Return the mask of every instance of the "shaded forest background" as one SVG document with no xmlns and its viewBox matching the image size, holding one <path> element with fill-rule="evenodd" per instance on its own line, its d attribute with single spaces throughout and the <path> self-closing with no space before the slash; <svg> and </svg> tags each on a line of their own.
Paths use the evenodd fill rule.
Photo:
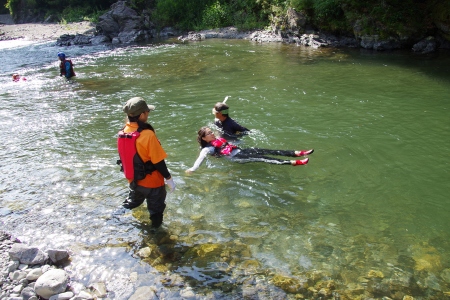
<svg viewBox="0 0 450 300">
<path fill-rule="evenodd" d="M 437 30 L 444 28 L 443 32 L 447 32 L 450 25 L 450 1 L 433 0 L 253 0 L 128 0 L 128 5 L 137 11 L 151 16 L 151 21 L 156 28 L 161 28 L 170 26 L 180 30 L 197 30 L 230 26 L 235 26 L 242 30 L 260 29 L 270 27 L 285 30 L 288 26 L 288 13 L 293 10 L 302 14 L 311 28 L 341 35 L 352 34 L 356 26 L 360 33 L 372 35 L 376 34 L 382 37 L 395 36 L 418 36 L 435 35 Z M 116 0 L 0 0 L 1 13 L 10 13 L 18 24 L 23 22 L 25 15 L 32 16 L 33 20 L 28 17 L 27 21 L 40 22 L 44 21 L 65 23 L 86 20 L 97 22 L 99 16 L 106 12 Z M 450 36 L 443 36 L 449 41 Z"/>
</svg>

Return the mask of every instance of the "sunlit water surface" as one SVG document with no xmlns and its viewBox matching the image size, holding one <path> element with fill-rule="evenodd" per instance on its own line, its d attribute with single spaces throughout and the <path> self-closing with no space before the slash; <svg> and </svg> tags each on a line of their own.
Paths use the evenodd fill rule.
<svg viewBox="0 0 450 300">
<path fill-rule="evenodd" d="M 247 41 L 208 40 L 200 43 L 147 45 L 117 49 L 103 47 L 59 48 L 51 44 L 3 45 L 0 50 L 0 128 L 2 132 L 0 175 L 1 227 L 25 242 L 45 248 L 69 248 L 72 253 L 72 264 L 68 268 L 75 279 L 86 285 L 100 281 L 106 282 L 111 298 L 127 299 L 139 285 L 160 285 L 159 275 L 177 274 L 200 293 L 203 286 L 223 295 L 238 291 L 247 278 L 258 278 L 292 292 L 273 278 L 291 278 L 301 282 L 316 277 L 335 280 L 339 288 L 345 289 L 376 271 L 389 279 L 397 271 L 425 274 L 420 291 L 448 292 L 450 273 L 449 163 L 450 143 L 449 133 L 450 55 L 416 56 L 409 53 L 378 53 L 355 50 L 310 49 L 278 44 L 253 44 Z M 126 183 L 116 164 L 116 133 L 124 124 L 123 104 L 133 96 L 141 96 L 158 108 L 149 117 L 168 156 L 167 163 L 177 185 L 176 191 L 168 196 L 163 229 L 151 233 L 146 208 L 141 207 L 123 215 L 111 216 L 127 195 Z M 212 157 L 193 175 L 184 174 L 199 154 L 195 133 L 201 126 L 213 124 L 212 105 L 230 95 L 231 116 L 253 132 L 240 140 L 239 145 L 278 149 L 315 149 L 308 165 L 298 167 L 269 165 L 260 163 L 240 164 Z M 57 52 L 62 50 L 73 59 L 77 76 L 71 85 L 58 76 Z M 14 71 L 28 78 L 26 82 L 13 83 L 10 78 Z M 176 286 L 167 296 L 177 298 Z M 133 282 L 129 274 L 138 274 Z"/>
</svg>

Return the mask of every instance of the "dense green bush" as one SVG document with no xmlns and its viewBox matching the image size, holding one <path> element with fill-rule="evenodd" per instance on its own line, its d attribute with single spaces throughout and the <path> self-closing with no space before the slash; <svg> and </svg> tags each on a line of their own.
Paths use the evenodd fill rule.
<svg viewBox="0 0 450 300">
<path fill-rule="evenodd" d="M 214 0 L 156 0 L 156 8 L 153 12 L 152 19 L 157 23 L 159 27 L 170 26 L 174 26 L 183 30 L 191 30 L 200 26 L 202 21 L 202 14 L 206 7 L 214 3 Z"/>
<path fill-rule="evenodd" d="M 231 20 L 229 17 L 230 10 L 227 4 L 221 4 L 217 1 L 205 9 L 202 15 L 202 27 L 209 28 L 214 28 L 225 27 L 231 25 Z"/>
<path fill-rule="evenodd" d="M 90 20 L 94 21 L 98 20 L 98 15 L 109 8 L 116 0 L 7 0 L 5 7 L 9 9 L 10 14 L 14 17 L 22 10 L 23 12 L 46 16 L 55 15 L 63 22 L 72 22 L 86 20 Z"/>
</svg>

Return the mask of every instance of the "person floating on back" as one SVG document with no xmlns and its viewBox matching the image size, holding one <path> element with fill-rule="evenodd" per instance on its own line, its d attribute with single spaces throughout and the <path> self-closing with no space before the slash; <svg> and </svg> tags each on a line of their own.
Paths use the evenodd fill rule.
<svg viewBox="0 0 450 300">
<path fill-rule="evenodd" d="M 193 167 L 189 168 L 186 172 L 191 173 L 197 170 L 208 155 L 215 155 L 219 157 L 224 156 L 231 158 L 232 161 L 243 163 L 250 162 L 263 162 L 272 164 L 297 166 L 307 164 L 310 158 L 306 158 L 301 160 L 287 160 L 266 156 L 267 155 L 297 157 L 308 155 L 314 152 L 314 149 L 298 151 L 290 150 L 276 150 L 256 148 L 241 148 L 231 143 L 227 142 L 227 140 L 223 138 L 217 138 L 212 130 L 207 127 L 201 127 L 198 133 L 197 140 L 201 147 L 201 151 Z"/>
<path fill-rule="evenodd" d="M 73 69 L 73 64 L 71 60 L 70 59 L 66 59 L 66 57 L 65 53 L 61 52 L 59 52 L 58 55 L 58 57 L 60 61 L 60 76 L 64 76 L 63 75 L 68 79 L 76 75 Z"/>
<path fill-rule="evenodd" d="M 248 133 L 250 130 L 244 127 L 239 124 L 229 116 L 229 105 L 225 104 L 226 98 L 224 102 L 217 102 L 214 107 L 212 111 L 215 116 L 215 125 L 226 135 L 232 137 L 240 136 Z"/>
<path fill-rule="evenodd" d="M 18 82 L 22 80 L 22 81 L 26 81 L 27 79 L 25 77 L 21 77 L 18 73 L 14 73 L 12 76 L 12 80 L 15 82 Z"/>
</svg>

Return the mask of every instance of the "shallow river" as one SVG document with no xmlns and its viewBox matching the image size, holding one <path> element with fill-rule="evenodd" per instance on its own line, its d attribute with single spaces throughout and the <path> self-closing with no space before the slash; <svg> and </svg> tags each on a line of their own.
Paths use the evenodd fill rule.
<svg viewBox="0 0 450 300">
<path fill-rule="evenodd" d="M 171 42 L 116 49 L 101 47 L 59 48 L 51 44 L 16 45 L 12 42 L 0 42 L 0 128 L 3 138 L 0 148 L 0 207 L 1 227 L 25 242 L 43 248 L 68 248 L 72 253 L 72 264 L 67 268 L 74 280 L 87 285 L 100 281 L 107 283 L 111 299 L 126 299 L 140 286 L 154 286 L 169 299 L 179 298 L 179 291 L 191 286 L 197 295 L 239 298 L 254 287 L 266 298 L 330 296 L 330 291 L 350 298 L 362 295 L 400 299 L 407 294 L 415 297 L 442 296 L 450 291 L 450 178 L 449 174 L 450 132 L 450 53 L 421 57 L 404 52 L 378 53 L 357 50 L 311 49 L 279 44 L 254 44 L 248 41 L 209 40 L 199 43 L 178 44 Z M 151 232 L 145 206 L 118 216 L 112 214 L 127 195 L 126 183 L 117 166 L 116 133 L 124 124 L 123 104 L 133 96 L 141 96 L 157 108 L 149 117 L 168 156 L 166 161 L 177 185 L 176 191 L 168 195 L 163 229 Z M 184 171 L 192 166 L 199 152 L 195 137 L 198 129 L 213 122 L 212 106 L 228 96 L 230 115 L 253 132 L 239 141 L 240 146 L 280 149 L 315 149 L 308 165 L 295 167 L 259 163 L 239 164 L 211 157 L 194 174 L 188 175 Z M 62 50 L 73 60 L 77 77 L 70 84 L 58 76 L 57 52 Z M 12 72 L 18 72 L 29 80 L 16 83 L 11 81 Z"/>
</svg>

